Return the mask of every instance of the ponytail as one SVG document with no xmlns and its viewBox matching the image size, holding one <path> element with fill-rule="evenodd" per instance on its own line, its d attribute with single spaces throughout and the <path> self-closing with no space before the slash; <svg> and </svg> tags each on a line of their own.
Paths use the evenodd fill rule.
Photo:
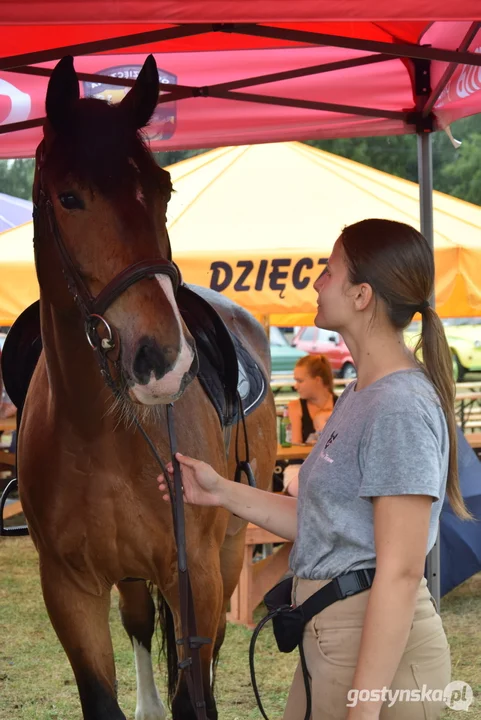
<svg viewBox="0 0 481 720">
<path fill-rule="evenodd" d="M 455 385 L 451 352 L 446 339 L 444 329 L 438 315 L 430 306 L 422 311 L 422 330 L 420 338 L 416 346 L 415 353 L 421 350 L 423 359 L 422 363 L 423 369 L 436 390 L 446 418 L 449 437 L 449 462 L 447 484 L 447 494 L 452 508 L 456 515 L 462 519 L 473 519 L 466 507 L 459 486 L 456 422 L 454 406 L 455 394 Z"/>
</svg>

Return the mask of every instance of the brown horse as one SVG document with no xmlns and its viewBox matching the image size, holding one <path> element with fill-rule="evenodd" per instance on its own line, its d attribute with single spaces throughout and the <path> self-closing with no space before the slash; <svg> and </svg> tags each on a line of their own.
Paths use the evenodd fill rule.
<svg viewBox="0 0 481 720">
<path fill-rule="evenodd" d="M 135 85 L 118 106 L 94 99 L 79 99 L 78 81 L 71 58 L 63 58 L 52 74 L 47 95 L 44 140 L 38 152 L 34 200 L 50 203 L 50 214 L 39 210 L 35 241 L 36 268 L 41 292 L 40 310 L 43 350 L 30 384 L 19 433 L 18 470 L 22 504 L 39 557 L 43 595 L 53 625 L 68 656 L 77 681 L 84 718 L 91 720 L 119 720 L 125 717 L 117 702 L 114 661 L 108 621 L 112 585 L 119 587 L 121 617 L 134 649 L 138 686 L 136 720 L 161 720 L 167 716 L 154 684 L 150 653 L 156 610 L 146 582 L 158 587 L 167 607 L 166 625 L 180 637 L 177 559 L 170 508 L 162 501 L 155 479 L 160 472 L 139 432 L 125 419 L 136 413 L 166 462 L 170 457 L 164 405 L 175 400 L 175 422 L 179 451 L 207 461 L 225 476 L 234 477 L 233 441 L 227 457 L 220 421 L 197 379 L 194 342 L 178 311 L 172 276 L 157 273 L 139 278 L 115 298 L 103 315 L 120 340 L 119 381 L 125 392 L 121 407 L 105 383 L 85 333 L 84 320 L 66 280 L 58 239 L 72 262 L 71 272 L 94 298 L 126 268 L 146 260 L 171 258 L 165 212 L 171 191 L 170 175 L 156 165 L 139 132 L 149 121 L 158 100 L 158 73 L 152 56 L 146 62 Z M 240 575 L 244 538 L 244 524 L 222 509 L 186 506 L 187 552 L 196 611 L 198 634 L 214 640 L 201 649 L 202 678 L 209 719 L 218 718 L 212 690 L 212 665 L 224 637 L 227 605 Z M 274 405 L 271 393 L 246 420 L 258 487 L 266 488 L 272 476 L 276 445 Z M 212 299 L 225 323 L 251 352 L 269 378 L 269 345 L 263 329 L 248 313 L 212 292 Z M 175 642 L 168 648 L 173 719 L 195 719 L 182 669 L 177 676 Z"/>
</svg>

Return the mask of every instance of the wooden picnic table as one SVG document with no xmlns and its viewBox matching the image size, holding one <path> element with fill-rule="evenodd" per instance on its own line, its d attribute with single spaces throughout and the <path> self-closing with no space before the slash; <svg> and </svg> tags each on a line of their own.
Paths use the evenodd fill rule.
<svg viewBox="0 0 481 720">
<path fill-rule="evenodd" d="M 0 418 L 0 432 L 4 432 L 8 433 L 12 432 L 16 430 L 16 416 L 5 418 Z"/>
<path fill-rule="evenodd" d="M 16 461 L 16 457 L 15 453 L 10 451 L 8 446 L 3 446 L 0 444 L 0 466 L 0 471 L 8 470 L 15 467 Z M 5 418 L 0 418 L 0 433 L 4 433 L 9 434 L 16 430 L 16 416 Z M 7 465 L 7 468 L 3 467 Z"/>
<path fill-rule="evenodd" d="M 458 415 L 458 421 L 464 433 L 467 428 L 481 428 L 481 407 L 480 403 L 481 399 L 481 391 L 462 391 L 456 393 L 455 401 L 457 406 L 456 414 Z"/>
<path fill-rule="evenodd" d="M 280 581 L 288 569 L 289 554 L 292 548 L 292 543 L 284 538 L 261 528 L 249 522 L 246 533 L 243 564 L 238 584 L 231 598 L 229 612 L 227 618 L 230 622 L 243 625 L 251 628 L 255 627 L 253 616 L 254 611 L 261 602 L 267 591 Z M 281 543 L 280 547 L 263 559 L 256 562 L 252 562 L 256 545 L 268 544 Z"/>
<path fill-rule="evenodd" d="M 462 382 L 457 382 L 456 385 L 456 390 L 460 390 L 460 391 L 472 389 L 473 391 L 480 390 L 481 390 L 481 381 L 464 381 Z"/>
<path fill-rule="evenodd" d="M 470 446 L 476 451 L 481 450 L 481 432 L 473 432 L 471 433 L 465 433 L 465 437 Z"/>
<path fill-rule="evenodd" d="M 305 460 L 309 454 L 312 449 L 313 445 L 303 444 L 294 444 L 289 447 L 284 447 L 278 443 L 277 450 L 277 460 Z"/>
<path fill-rule="evenodd" d="M 477 400 L 481 400 L 481 391 L 465 391 L 463 392 L 457 392 L 455 397 L 455 401 Z"/>
</svg>

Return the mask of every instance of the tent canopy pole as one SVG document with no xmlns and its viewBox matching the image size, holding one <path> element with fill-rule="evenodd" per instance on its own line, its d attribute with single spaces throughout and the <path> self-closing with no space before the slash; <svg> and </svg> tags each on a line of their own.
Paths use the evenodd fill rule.
<svg viewBox="0 0 481 720">
<path fill-rule="evenodd" d="M 433 214 L 433 176 L 432 153 L 432 132 L 422 132 L 417 134 L 418 152 L 418 168 L 420 203 L 420 223 L 421 231 L 434 253 Z M 438 532 L 435 544 L 427 557 L 426 566 L 426 574 L 428 587 L 439 611 L 440 605 L 440 541 Z M 429 300 L 434 308 L 434 295 Z"/>
</svg>

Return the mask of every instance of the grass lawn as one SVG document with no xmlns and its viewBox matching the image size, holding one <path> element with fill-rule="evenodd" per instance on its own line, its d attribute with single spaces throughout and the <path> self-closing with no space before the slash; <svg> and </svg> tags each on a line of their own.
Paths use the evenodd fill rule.
<svg viewBox="0 0 481 720">
<path fill-rule="evenodd" d="M 29 538 L 0 539 L 0 720 L 80 720 L 81 716 L 76 687 L 70 666 L 51 626 L 44 607 L 39 584 L 36 553 Z M 469 711 L 469 720 L 481 720 L 481 574 L 474 577 L 442 600 L 443 621 L 452 647 L 453 679 L 466 680 L 472 687 L 476 698 Z M 248 648 L 251 632 L 243 628 L 231 625 L 228 629 L 218 668 L 216 695 L 220 720 L 245 720 L 261 718 L 250 685 L 248 662 Z M 266 630 L 260 636 L 256 658 L 259 685 L 268 716 L 273 720 L 281 717 L 297 655 L 285 655 L 278 653 L 270 630 Z M 129 720 L 134 718 L 136 688 L 132 654 L 129 641 L 121 625 L 117 610 L 117 596 L 113 591 L 111 621 L 116 660 L 120 704 Z M 463 712 L 446 711 L 446 720 L 462 720 Z M 163 697 L 163 677 L 159 672 L 158 685 Z"/>
</svg>

